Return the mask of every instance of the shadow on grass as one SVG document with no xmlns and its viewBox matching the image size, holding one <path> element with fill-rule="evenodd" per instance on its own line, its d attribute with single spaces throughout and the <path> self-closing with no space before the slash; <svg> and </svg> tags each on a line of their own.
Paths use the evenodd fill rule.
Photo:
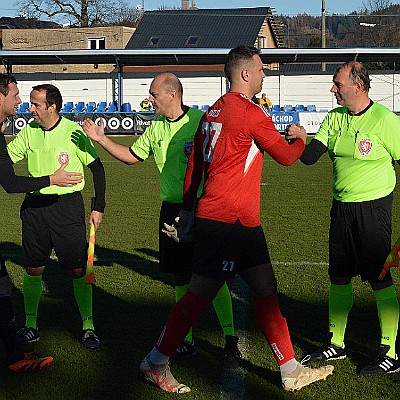
<svg viewBox="0 0 400 400">
<path fill-rule="evenodd" d="M 55 356 L 56 362 L 37 385 L 54 387 L 51 396 L 42 398 L 70 399 L 79 397 L 90 400 L 106 399 L 163 399 L 166 395 L 143 381 L 138 369 L 141 359 L 152 347 L 160 332 L 173 303 L 173 296 L 154 297 L 154 289 L 146 288 L 147 278 L 172 287 L 172 282 L 167 275 L 160 273 L 157 263 L 147 258 L 157 258 L 157 253 L 147 249 L 134 249 L 144 254 L 145 258 L 127 253 L 98 246 L 96 250 L 99 273 L 117 264 L 138 274 L 138 280 L 132 283 L 117 279 L 109 285 L 114 285 L 109 292 L 98 285 L 93 285 L 95 326 L 102 341 L 102 349 L 98 352 L 85 351 L 79 343 L 81 322 L 73 294 L 71 279 L 54 261 L 50 262 L 43 277 L 45 288 L 40 305 L 38 323 L 42 336 L 41 341 L 29 347 Z M 241 307 L 242 313 L 235 308 L 235 323 L 248 336 L 249 358 L 245 359 L 243 366 L 246 372 L 246 383 L 247 399 L 258 399 L 266 395 L 266 389 L 276 399 L 291 397 L 280 388 L 280 376 L 271 352 L 254 321 L 247 289 L 245 284 L 234 287 L 234 307 Z M 198 336 L 196 340 L 197 356 L 171 364 L 177 377 L 198 387 L 187 399 L 218 399 L 220 389 L 222 348 L 207 341 L 207 335 L 220 329 L 217 322 L 210 324 L 211 311 L 206 311 L 206 316 L 201 318 L 196 325 Z M 287 319 L 293 342 L 304 354 L 296 354 L 298 358 L 315 349 L 323 337 L 327 326 L 327 298 L 306 302 L 280 294 L 281 311 Z M 346 337 L 347 353 L 358 369 L 363 367 L 375 353 L 379 342 L 379 325 L 373 300 L 355 303 L 349 319 Z M 0 249 L 8 260 L 20 266 L 20 246 L 8 242 L 0 244 Z M 16 291 L 14 299 L 19 323 L 23 321 L 23 299 L 21 291 Z M 4 388 L 5 395 L 10 394 L 20 380 L 14 375 L 9 375 L 10 385 Z M 58 388 L 56 382 L 64 382 Z M 139 292 L 137 284 L 142 285 Z M 366 284 L 364 290 L 370 290 Z"/>
</svg>

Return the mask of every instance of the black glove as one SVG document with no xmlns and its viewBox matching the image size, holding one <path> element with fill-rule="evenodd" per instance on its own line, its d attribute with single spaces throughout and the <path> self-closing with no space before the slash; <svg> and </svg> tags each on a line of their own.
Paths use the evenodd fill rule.
<svg viewBox="0 0 400 400">
<path fill-rule="evenodd" d="M 178 215 L 175 219 L 175 222 L 171 225 L 164 223 L 165 229 L 162 229 L 162 232 L 177 242 L 185 243 L 194 242 L 194 233 L 193 229 L 194 223 L 194 211 L 189 211 L 181 210 Z"/>
</svg>

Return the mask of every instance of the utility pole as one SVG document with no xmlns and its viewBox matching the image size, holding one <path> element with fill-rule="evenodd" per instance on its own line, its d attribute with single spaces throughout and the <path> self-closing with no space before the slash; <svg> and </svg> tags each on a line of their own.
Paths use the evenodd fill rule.
<svg viewBox="0 0 400 400">
<path fill-rule="evenodd" d="M 321 34 L 321 46 L 322 48 L 326 48 L 326 15 L 325 0 L 322 0 L 322 15 Z M 321 66 L 322 66 L 322 71 L 326 71 L 326 64 L 324 61 Z"/>
</svg>

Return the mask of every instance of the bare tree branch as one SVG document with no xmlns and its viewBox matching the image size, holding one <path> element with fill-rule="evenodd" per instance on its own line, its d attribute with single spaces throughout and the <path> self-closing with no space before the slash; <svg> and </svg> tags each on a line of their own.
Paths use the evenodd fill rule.
<svg viewBox="0 0 400 400">
<path fill-rule="evenodd" d="M 53 20 L 53 22 L 63 22 L 68 21 L 74 26 L 79 26 L 83 27 L 99 25 L 104 25 L 123 22 L 134 25 L 142 12 L 128 6 L 127 0 L 116 0 L 111 2 L 108 0 L 71 0 L 67 1 L 59 0 L 18 0 L 16 4 L 21 15 L 31 18 L 41 18 L 46 17 Z"/>
</svg>

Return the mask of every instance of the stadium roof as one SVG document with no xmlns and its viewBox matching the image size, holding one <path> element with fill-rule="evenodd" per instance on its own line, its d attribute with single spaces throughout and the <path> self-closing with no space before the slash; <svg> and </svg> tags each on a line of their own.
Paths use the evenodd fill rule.
<svg viewBox="0 0 400 400">
<path fill-rule="evenodd" d="M 271 7 L 255 7 L 252 8 L 216 9 L 168 10 L 146 11 L 140 19 L 135 32 L 126 46 L 127 48 L 214 48 L 218 47 L 231 48 L 240 45 L 253 45 L 256 41 L 261 28 L 266 20 L 272 17 Z"/>
<path fill-rule="evenodd" d="M 13 65 L 74 64 L 115 64 L 119 66 L 179 65 L 200 65 L 223 64 L 230 49 L 222 48 L 191 48 L 181 49 L 117 49 L 95 50 L 0 50 L 0 62 L 8 69 Z M 391 62 L 400 62 L 400 48 L 338 48 L 332 49 L 310 48 L 304 49 L 286 48 L 278 49 L 261 49 L 261 58 L 265 64 L 276 62 L 281 63 L 335 62 L 342 62 L 353 60 L 364 62 L 382 61 Z"/>
</svg>

